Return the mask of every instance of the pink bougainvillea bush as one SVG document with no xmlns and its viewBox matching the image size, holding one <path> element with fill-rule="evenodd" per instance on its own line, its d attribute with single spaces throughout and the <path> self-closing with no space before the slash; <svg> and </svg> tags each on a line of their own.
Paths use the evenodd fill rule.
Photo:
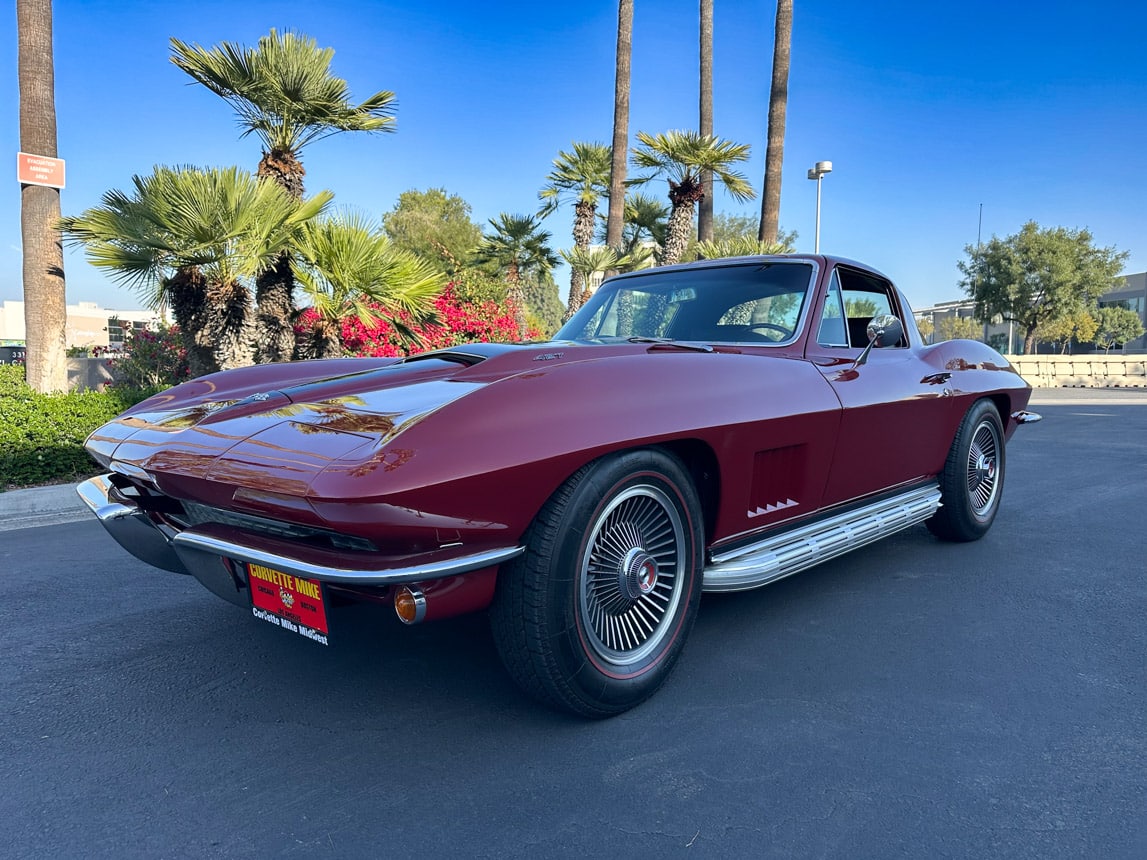
<svg viewBox="0 0 1147 860">
<path fill-rule="evenodd" d="M 105 347 L 95 347 L 89 350 L 91 357 L 105 357 L 114 379 L 110 386 L 144 390 L 165 388 L 187 381 L 191 377 L 187 354 L 178 327 L 160 324 L 155 331 L 148 328 L 129 329 L 125 332 L 122 352 L 105 356 L 110 350 Z"/>
<path fill-rule="evenodd" d="M 493 301 L 465 302 L 459 299 L 453 282 L 433 301 L 437 323 L 418 326 L 411 325 L 409 316 L 401 312 L 394 316 L 417 336 L 419 343 L 409 343 L 390 322 L 384 320 L 365 326 L 355 315 L 341 321 L 341 339 L 347 354 L 356 356 L 395 357 L 472 342 L 509 342 L 518 340 L 514 310 L 509 304 L 501 305 Z M 296 331 L 303 333 L 314 324 L 317 314 L 308 308 L 300 316 Z M 539 333 L 531 328 L 527 334 L 527 339 L 539 337 Z"/>
</svg>

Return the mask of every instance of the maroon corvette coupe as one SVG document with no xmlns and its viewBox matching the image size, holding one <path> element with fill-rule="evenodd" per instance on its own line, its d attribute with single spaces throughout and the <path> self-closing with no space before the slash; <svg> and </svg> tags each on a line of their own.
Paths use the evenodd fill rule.
<svg viewBox="0 0 1147 860">
<path fill-rule="evenodd" d="M 846 259 L 794 255 L 713 261 L 641 271 L 612 279 L 547 344 L 476 344 L 397 359 L 340 359 L 253 367 L 202 377 L 150 398 L 93 433 L 86 447 L 110 473 L 81 485 L 79 492 L 106 528 L 129 552 L 157 567 L 189 575 L 259 619 L 323 644 L 331 637 L 332 601 L 387 600 L 406 624 L 489 608 L 494 637 L 509 672 L 528 693 L 551 705 L 595 718 L 615 714 L 642 702 L 663 683 L 681 652 L 704 591 L 735 591 L 760 586 L 922 522 L 941 540 L 972 541 L 987 533 L 1001 505 L 1006 442 L 1018 425 L 1039 419 L 1026 408 L 1031 389 L 1002 356 L 979 342 L 953 341 L 924 346 L 904 297 L 878 272 Z"/>
</svg>

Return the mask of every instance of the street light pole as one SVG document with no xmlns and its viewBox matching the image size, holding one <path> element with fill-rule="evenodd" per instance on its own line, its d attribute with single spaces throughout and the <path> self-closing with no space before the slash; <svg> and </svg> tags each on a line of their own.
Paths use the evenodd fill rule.
<svg viewBox="0 0 1147 860">
<path fill-rule="evenodd" d="M 814 167 L 808 170 L 807 178 L 816 181 L 817 185 L 816 214 L 816 221 L 814 245 L 814 253 L 819 253 L 820 218 L 821 202 L 821 180 L 824 175 L 832 171 L 832 161 L 821 161 L 816 163 Z"/>
</svg>

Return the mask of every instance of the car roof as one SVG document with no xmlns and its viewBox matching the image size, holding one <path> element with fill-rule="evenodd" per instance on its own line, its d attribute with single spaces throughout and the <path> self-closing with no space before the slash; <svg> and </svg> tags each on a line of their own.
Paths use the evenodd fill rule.
<svg viewBox="0 0 1147 860">
<path fill-rule="evenodd" d="M 891 279 L 870 265 L 844 257 L 832 255 L 793 253 L 776 255 L 757 255 L 700 260 L 659 267 L 642 269 L 618 275 L 608 280 L 611 282 L 636 277 L 647 276 L 657 272 L 689 271 L 698 269 L 715 268 L 737 265 L 784 262 L 810 262 L 821 266 L 830 267 L 837 264 L 841 264 L 866 271 L 890 281 Z"/>
</svg>

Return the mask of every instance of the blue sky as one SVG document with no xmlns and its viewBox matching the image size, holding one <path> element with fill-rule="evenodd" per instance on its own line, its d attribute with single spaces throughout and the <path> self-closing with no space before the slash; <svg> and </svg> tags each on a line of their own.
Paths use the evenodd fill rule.
<svg viewBox="0 0 1147 860">
<path fill-rule="evenodd" d="M 957 262 L 976 239 L 981 204 L 983 237 L 1015 233 L 1025 221 L 1091 230 L 1098 244 L 1129 252 L 1126 272 L 1147 270 L 1147 69 L 1142 50 L 1147 8 L 1128 2 L 866 2 L 796 0 L 780 225 L 799 231 L 798 250 L 813 250 L 816 186 L 804 176 L 815 161 L 832 160 L 835 169 L 823 183 L 821 249 L 871 263 L 895 279 L 917 307 L 959 297 Z M 59 155 L 68 161 L 63 212 L 74 215 L 157 164 L 256 166 L 261 153 L 255 138 L 240 139 L 230 108 L 169 63 L 169 37 L 211 46 L 225 40 L 253 44 L 272 27 L 303 32 L 336 51 L 332 66 L 358 99 L 384 88 L 397 94 L 397 134 L 330 137 L 303 151 L 308 193 L 329 188 L 340 204 L 380 217 L 405 189 L 443 187 L 468 201 L 479 224 L 501 212 L 532 212 L 554 156 L 574 141 L 611 139 L 616 1 L 587 0 L 574 4 L 503 2 L 154 2 L 55 0 L 55 46 Z M 630 130 L 658 132 L 697 124 L 697 4 L 691 0 L 636 0 Z M 762 181 L 774 3 L 715 0 L 715 129 L 718 135 L 754 146 L 745 171 L 758 190 Z M 22 298 L 18 185 L 12 172 L 0 213 L 0 300 Z M 139 307 L 136 295 L 111 283 L 75 250 L 65 258 L 69 302 L 96 301 L 115 310 Z M 19 146 L 15 16 L 10 8 L 0 45 L 3 148 L 14 162 Z M 570 247 L 571 213 L 562 211 L 546 220 L 556 247 Z M 716 211 L 755 215 L 760 204 L 739 204 L 718 190 Z"/>
</svg>

